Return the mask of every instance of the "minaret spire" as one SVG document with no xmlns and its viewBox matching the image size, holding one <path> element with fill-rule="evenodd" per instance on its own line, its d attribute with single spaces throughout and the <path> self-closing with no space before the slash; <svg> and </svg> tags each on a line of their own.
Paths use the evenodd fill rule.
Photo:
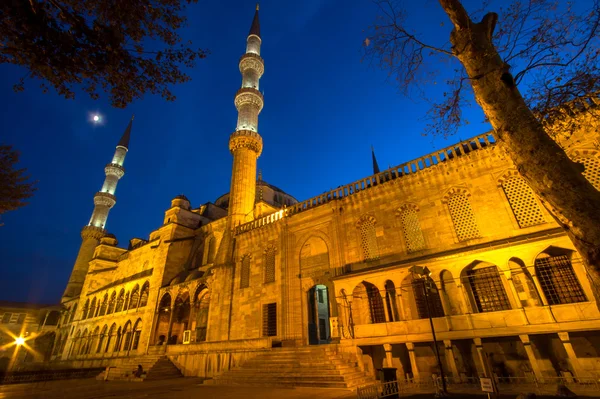
<svg viewBox="0 0 600 399">
<path fill-rule="evenodd" d="M 260 26 L 257 6 L 246 44 L 246 53 L 240 58 L 239 67 L 242 77 L 241 87 L 236 93 L 234 102 L 238 112 L 238 117 L 236 129 L 230 136 L 229 147 L 233 157 L 233 164 L 230 194 L 229 215 L 233 227 L 252 219 L 255 202 L 256 184 L 257 160 L 262 151 L 263 145 L 262 139 L 258 132 L 258 116 L 263 107 L 264 101 L 263 96 L 259 90 L 259 81 L 264 72 L 264 62 L 260 55 L 261 42 L 260 31 Z"/>
<path fill-rule="evenodd" d="M 115 193 L 118 181 L 122 178 L 125 172 L 123 165 L 128 150 L 131 132 L 133 117 L 132 117 L 117 146 L 111 162 L 105 166 L 105 179 L 100 191 L 95 194 L 94 199 L 94 209 L 88 225 L 83 228 L 81 233 L 82 243 L 70 278 L 63 296 L 63 301 L 79 295 L 88 270 L 88 265 L 93 256 L 94 251 L 100 240 L 106 233 L 105 227 L 110 209 L 115 205 L 116 201 Z"/>
<path fill-rule="evenodd" d="M 380 171 L 376 158 L 373 146 L 371 146 L 372 155 L 373 173 L 376 174 L 380 173 Z"/>
</svg>

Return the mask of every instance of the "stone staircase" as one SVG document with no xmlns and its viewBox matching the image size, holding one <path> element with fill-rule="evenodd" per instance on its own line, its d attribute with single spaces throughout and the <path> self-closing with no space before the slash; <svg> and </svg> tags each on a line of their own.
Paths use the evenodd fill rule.
<svg viewBox="0 0 600 399">
<path fill-rule="evenodd" d="M 273 386 L 292 387 L 315 387 L 350 388 L 372 382 L 371 378 L 366 376 L 359 368 L 356 359 L 351 354 L 337 353 L 335 345 L 318 346 L 294 348 L 274 348 L 247 361 L 238 368 L 228 371 L 205 382 L 205 384 L 234 385 Z"/>
<path fill-rule="evenodd" d="M 109 371 L 107 380 L 117 380 L 136 381 L 140 382 L 146 380 L 159 380 L 183 377 L 178 368 L 164 355 L 158 355 L 145 355 L 145 356 L 129 358 L 119 365 L 115 367 L 111 367 Z M 133 375 L 139 364 L 143 369 L 142 378 L 138 378 Z M 106 370 L 95 379 L 105 379 Z"/>
</svg>

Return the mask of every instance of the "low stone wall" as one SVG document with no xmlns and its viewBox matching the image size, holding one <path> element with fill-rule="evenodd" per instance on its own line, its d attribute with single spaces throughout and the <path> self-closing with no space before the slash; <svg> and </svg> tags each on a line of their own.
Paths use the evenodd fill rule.
<svg viewBox="0 0 600 399">
<path fill-rule="evenodd" d="M 172 362 L 178 367 L 184 376 L 210 378 L 241 365 L 248 360 L 260 354 L 271 350 L 271 338 L 260 338 L 258 339 L 239 340 L 216 342 L 211 342 L 195 343 L 184 345 L 173 345 L 167 347 L 167 355 Z"/>
</svg>

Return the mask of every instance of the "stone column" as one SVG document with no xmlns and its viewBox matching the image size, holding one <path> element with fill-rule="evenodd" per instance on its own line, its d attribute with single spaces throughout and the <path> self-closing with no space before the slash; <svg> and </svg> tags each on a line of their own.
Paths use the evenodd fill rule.
<svg viewBox="0 0 600 399">
<path fill-rule="evenodd" d="M 392 345 L 390 344 L 385 344 L 383 345 L 385 352 L 385 358 L 384 367 L 393 367 L 392 347 Z"/>
<path fill-rule="evenodd" d="M 568 359 L 574 372 L 576 378 L 579 377 L 579 378 L 588 376 L 588 373 L 584 370 L 579 362 L 570 340 L 569 333 L 567 332 L 559 332 L 558 335 L 567 353 Z"/>
<path fill-rule="evenodd" d="M 534 274 L 531 275 L 539 297 L 542 303 L 542 305 L 547 306 L 549 305 L 543 292 L 542 288 L 538 278 L 536 274 L 535 275 L 535 268 L 534 269 L 533 268 Z"/>
<path fill-rule="evenodd" d="M 512 276 L 510 272 L 505 272 L 505 276 L 507 280 L 510 290 L 515 301 L 515 304 L 517 308 L 521 308 L 523 307 L 519 296 L 515 286 L 513 280 Z"/>
<path fill-rule="evenodd" d="M 460 377 L 460 376 L 456 362 L 453 352 L 452 344 L 451 340 L 444 340 L 445 353 L 445 357 L 447 361 L 449 368 L 450 369 L 452 373 L 452 377 L 454 378 L 455 382 L 459 381 Z"/>
<path fill-rule="evenodd" d="M 399 307 L 399 315 L 402 321 L 406 321 L 406 315 L 404 307 L 404 305 L 401 294 L 398 294 L 396 297 L 397 302 Z"/>
<path fill-rule="evenodd" d="M 482 374 L 487 378 L 493 378 L 493 374 L 489 364 L 488 359 L 483 347 L 481 338 L 473 338 L 474 342 L 476 346 L 477 353 L 482 367 Z"/>
<path fill-rule="evenodd" d="M 529 336 L 530 335 L 519 335 L 520 340 L 521 339 L 535 376 L 538 381 L 543 382 L 543 374 L 539 364 L 532 347 Z"/>
<path fill-rule="evenodd" d="M 414 352 L 414 343 L 410 342 L 407 342 L 406 345 L 407 349 L 408 349 L 411 366 L 413 377 L 416 380 L 420 379 L 419 372 L 417 365 L 416 356 Z"/>
<path fill-rule="evenodd" d="M 174 305 L 170 307 L 170 312 L 169 319 L 168 332 L 166 338 L 165 345 L 168 345 L 168 343 L 172 333 L 172 326 L 174 310 Z"/>
<path fill-rule="evenodd" d="M 465 288 L 461 281 L 457 286 L 458 290 L 460 293 L 458 296 L 464 310 L 464 314 L 466 315 L 467 322 L 469 329 L 473 329 L 473 323 L 470 315 L 475 311 L 471 307 L 470 300 L 469 302 Z"/>
</svg>

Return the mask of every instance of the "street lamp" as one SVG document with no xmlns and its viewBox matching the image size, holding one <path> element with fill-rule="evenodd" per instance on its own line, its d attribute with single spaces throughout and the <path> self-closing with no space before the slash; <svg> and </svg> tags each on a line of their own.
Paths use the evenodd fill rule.
<svg viewBox="0 0 600 399">
<path fill-rule="evenodd" d="M 430 308 L 428 292 L 433 289 L 431 280 L 429 277 L 431 274 L 430 270 L 426 267 L 414 266 L 409 269 L 413 274 L 419 276 L 420 282 L 421 280 L 425 299 L 427 314 L 429 318 L 432 334 L 435 352 L 442 383 L 442 391 L 436 393 L 436 397 L 443 397 L 448 395 L 444 371 L 442 365 L 436 338 L 435 330 Z"/>
<path fill-rule="evenodd" d="M 24 344 L 25 343 L 25 339 L 21 336 L 20 336 L 15 339 L 15 343 L 17 346 L 18 347 Z"/>
</svg>

